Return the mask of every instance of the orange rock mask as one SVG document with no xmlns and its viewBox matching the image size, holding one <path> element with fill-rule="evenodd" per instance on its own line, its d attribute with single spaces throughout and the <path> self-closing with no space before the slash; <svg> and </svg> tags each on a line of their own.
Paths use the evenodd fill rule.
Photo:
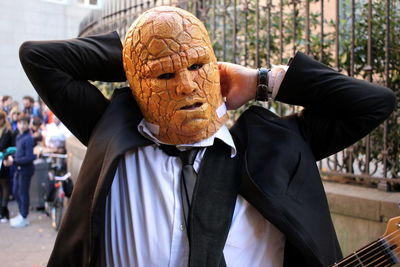
<svg viewBox="0 0 400 267">
<path fill-rule="evenodd" d="M 151 130 L 160 141 L 170 144 L 187 144 L 197 142 L 213 135 L 221 126 L 225 122 L 227 117 L 220 89 L 218 66 L 207 32 L 203 24 L 195 16 L 184 10 L 172 7 L 158 7 L 146 11 L 133 22 L 125 38 L 123 46 L 123 62 L 126 75 L 135 98 L 138 103 L 146 121 L 152 124 Z"/>
</svg>

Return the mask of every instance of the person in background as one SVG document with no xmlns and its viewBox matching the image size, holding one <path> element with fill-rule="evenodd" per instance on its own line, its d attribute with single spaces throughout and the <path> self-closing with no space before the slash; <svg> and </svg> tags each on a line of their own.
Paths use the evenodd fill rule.
<svg viewBox="0 0 400 267">
<path fill-rule="evenodd" d="M 40 99 L 36 101 L 34 101 L 33 108 L 34 112 L 33 113 L 33 118 L 39 117 L 37 118 L 40 118 L 43 122 L 43 115 L 41 101 Z"/>
<path fill-rule="evenodd" d="M 23 113 L 30 115 L 32 115 L 33 112 L 34 100 L 31 96 L 24 96 L 23 99 Z"/>
<path fill-rule="evenodd" d="M 2 103 L 2 107 L 3 111 L 7 113 L 7 115 L 10 111 L 12 107 L 13 100 L 11 96 L 10 96 L 7 95 L 3 96 L 1 101 Z"/>
<path fill-rule="evenodd" d="M 43 141 L 42 128 L 42 120 L 38 117 L 36 117 L 32 119 L 30 125 L 30 131 L 32 136 L 34 140 L 34 144 L 35 146 L 39 144 Z"/>
<path fill-rule="evenodd" d="M 8 222 L 9 216 L 8 206 L 9 192 L 9 166 L 12 164 L 13 160 L 11 155 L 4 157 L 0 163 L 0 222 Z M 7 148 L 12 146 L 12 134 L 11 127 L 7 119 L 7 115 L 5 111 L 0 111 L 0 152 L 4 152 Z"/>
<path fill-rule="evenodd" d="M 44 133 L 43 134 L 45 137 L 45 145 L 46 147 L 51 149 L 54 153 L 66 153 L 65 146 L 65 142 L 67 137 L 71 135 L 70 131 L 66 128 L 56 116 L 53 117 L 53 122 L 49 124 L 46 125 L 46 129 Z"/>
<path fill-rule="evenodd" d="M 14 164 L 16 168 L 14 176 L 14 195 L 17 201 L 19 210 L 19 215 L 11 219 L 10 222 L 11 227 L 19 228 L 27 226 L 30 222 L 27 218 L 29 211 L 29 203 L 30 205 L 29 192 L 30 182 L 34 172 L 34 167 L 33 162 L 36 156 L 33 154 L 34 142 L 29 130 L 30 116 L 26 114 L 22 114 L 18 117 L 18 121 L 17 125 L 19 134 L 17 135 L 16 142 L 16 148 L 17 150 L 14 156 Z"/>
<path fill-rule="evenodd" d="M 11 126 L 12 138 L 12 145 L 15 146 L 16 135 L 17 136 L 18 135 L 18 131 L 17 126 L 18 117 L 21 113 L 20 108 L 19 110 L 19 105 L 17 102 L 13 102 L 13 107 L 8 115 L 8 120 Z M 15 200 L 13 189 L 14 187 L 14 181 L 13 179 L 15 171 L 15 166 L 11 165 L 9 169 L 9 183 L 11 191 L 10 194 L 10 200 Z"/>
<path fill-rule="evenodd" d="M 15 101 L 12 101 L 11 105 L 11 109 L 10 110 L 15 107 L 18 107 L 18 109 L 20 105 L 19 102 L 14 100 Z"/>
<path fill-rule="evenodd" d="M 24 96 L 23 99 L 23 113 L 30 115 L 32 117 L 37 117 L 41 118 L 41 114 L 40 110 L 36 105 L 35 107 L 35 102 L 33 98 L 30 96 Z"/>
<path fill-rule="evenodd" d="M 18 133 L 17 124 L 18 116 L 19 116 L 21 112 L 18 106 L 14 106 L 9 113 L 8 116 L 9 124 L 10 122 L 12 132 Z"/>
<path fill-rule="evenodd" d="M 54 114 L 53 113 L 44 102 L 41 102 L 41 109 L 43 121 L 44 125 L 52 123 L 53 121 Z"/>
</svg>

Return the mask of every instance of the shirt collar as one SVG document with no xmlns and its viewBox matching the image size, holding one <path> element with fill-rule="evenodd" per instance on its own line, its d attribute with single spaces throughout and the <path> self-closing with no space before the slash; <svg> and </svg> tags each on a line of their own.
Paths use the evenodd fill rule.
<svg viewBox="0 0 400 267">
<path fill-rule="evenodd" d="M 218 138 L 231 148 L 231 158 L 235 157 L 237 151 L 232 137 L 226 125 L 222 125 L 218 131 L 215 134 L 208 138 L 195 143 L 189 144 L 180 144 L 175 146 L 179 149 L 183 150 L 194 147 L 206 147 L 214 145 L 214 138 Z M 156 138 L 150 129 L 154 128 L 154 124 L 149 123 L 144 119 L 138 124 L 138 131 L 146 138 L 154 142 L 156 145 L 165 144 Z"/>
</svg>

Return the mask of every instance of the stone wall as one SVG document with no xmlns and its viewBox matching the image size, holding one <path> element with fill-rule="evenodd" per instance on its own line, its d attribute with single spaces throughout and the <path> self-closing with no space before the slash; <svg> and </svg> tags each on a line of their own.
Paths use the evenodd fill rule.
<svg viewBox="0 0 400 267">
<path fill-rule="evenodd" d="M 69 172 L 71 172 L 71 178 L 76 184 L 76 180 L 78 176 L 79 171 L 86 153 L 86 148 L 76 137 L 72 136 L 71 136 L 67 139 L 66 144 L 66 148 L 68 156 L 67 163 L 67 167 Z"/>
<path fill-rule="evenodd" d="M 335 183 L 325 182 L 324 185 L 327 195 L 332 217 L 342 250 L 345 256 L 382 236 L 384 234 L 388 220 L 393 217 L 400 216 L 400 211 L 399 207 L 400 199 L 400 193 L 378 191 L 377 189 Z"/>
</svg>

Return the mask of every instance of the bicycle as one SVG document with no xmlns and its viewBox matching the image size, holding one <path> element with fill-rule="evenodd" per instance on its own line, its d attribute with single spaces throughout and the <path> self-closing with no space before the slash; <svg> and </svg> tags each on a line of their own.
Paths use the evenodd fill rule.
<svg viewBox="0 0 400 267">
<path fill-rule="evenodd" d="M 64 182 L 71 177 L 71 173 L 68 172 L 68 173 L 63 176 L 54 176 L 55 181 L 54 186 L 56 190 L 54 192 L 54 200 L 51 202 L 45 202 L 45 206 L 46 208 L 46 203 L 50 203 L 50 204 L 47 210 L 49 210 L 50 215 L 52 223 L 52 227 L 57 231 L 58 231 L 61 224 L 62 216 L 63 216 L 64 204 L 64 200 L 66 196 L 64 188 Z"/>
<path fill-rule="evenodd" d="M 47 193 L 45 199 L 45 212 L 51 219 L 51 224 L 54 229 L 58 231 L 61 224 L 62 217 L 63 217 L 65 197 L 69 197 L 72 193 L 73 188 L 73 184 L 71 178 L 71 173 L 66 172 L 66 162 L 67 156 L 66 154 L 48 153 L 41 154 L 49 159 L 50 159 L 50 169 L 48 175 L 48 188 Z"/>
</svg>

